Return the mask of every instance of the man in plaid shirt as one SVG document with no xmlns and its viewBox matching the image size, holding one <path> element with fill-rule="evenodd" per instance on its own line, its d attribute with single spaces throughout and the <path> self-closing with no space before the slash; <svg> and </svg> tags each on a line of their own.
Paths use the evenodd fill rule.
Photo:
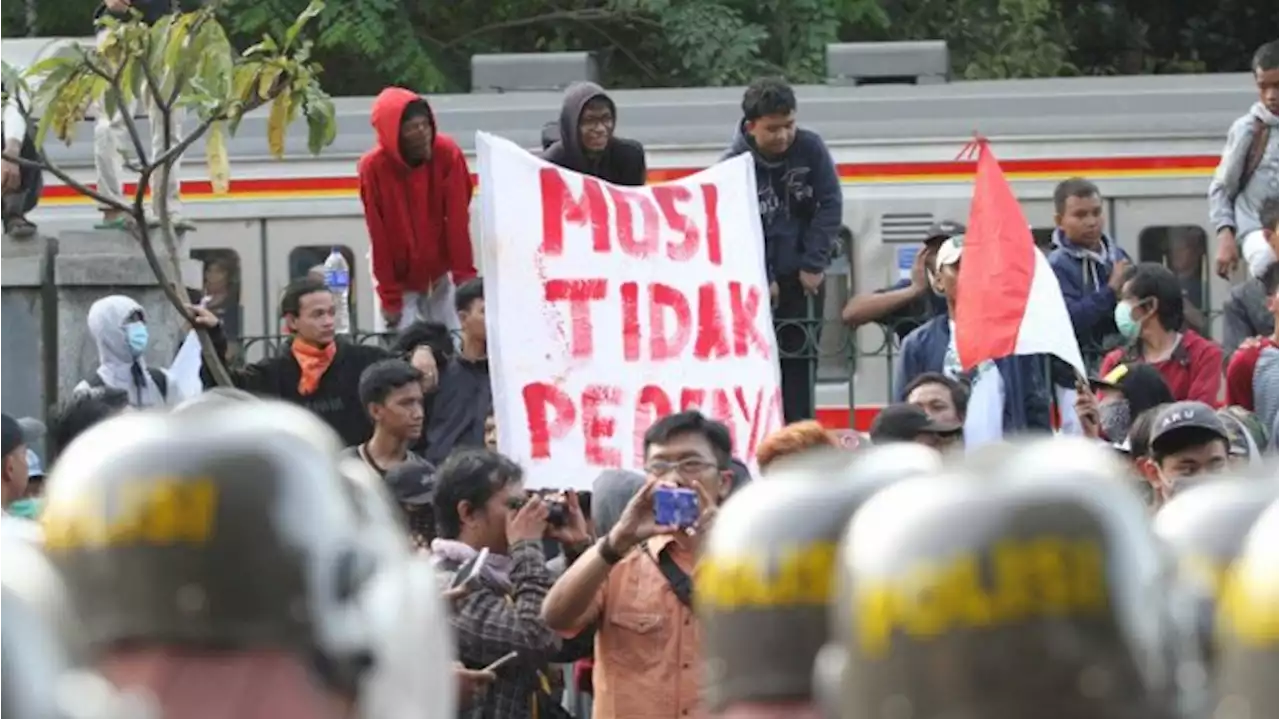
<svg viewBox="0 0 1280 719">
<path fill-rule="evenodd" d="M 496 681 L 476 697 L 461 697 L 462 716 L 487 719 L 546 718 L 554 711 L 546 672 L 548 663 L 561 661 L 562 639 L 540 619 L 541 605 L 555 578 L 547 568 L 541 540 L 545 537 L 560 541 L 570 562 L 588 546 L 589 534 L 575 494 L 570 493 L 564 507 L 565 522 L 559 527 L 548 526 L 549 504 L 538 496 L 526 497 L 521 468 L 511 460 L 491 450 L 464 450 L 453 453 L 438 471 L 434 501 L 439 536 L 430 546 L 440 571 L 450 576 L 486 547 L 490 553 L 471 591 L 458 601 L 452 623 L 457 635 L 459 660 L 470 669 L 484 669 L 513 651 L 518 655 L 495 669 Z"/>
</svg>

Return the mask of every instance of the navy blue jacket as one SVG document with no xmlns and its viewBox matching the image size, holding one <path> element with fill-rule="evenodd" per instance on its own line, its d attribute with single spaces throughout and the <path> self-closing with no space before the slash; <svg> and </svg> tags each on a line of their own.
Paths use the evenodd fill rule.
<svg viewBox="0 0 1280 719">
<path fill-rule="evenodd" d="M 1119 333 L 1113 320 L 1118 295 L 1107 285 L 1114 263 L 1121 259 L 1129 260 L 1129 256 L 1108 236 L 1104 235 L 1102 251 L 1096 255 L 1069 243 L 1059 229 L 1055 229 L 1052 238 L 1054 247 L 1048 259 L 1060 286 L 1081 349 L 1087 356 L 1087 364 L 1094 365 L 1108 348 L 1108 341 Z"/>
<path fill-rule="evenodd" d="M 1008 356 L 994 361 L 1003 379 L 1005 398 L 1003 427 L 1006 434 L 1034 431 L 1052 432 L 1050 412 L 1050 392 L 1047 380 L 1047 368 L 1043 355 Z M 905 388 L 915 377 L 928 372 L 942 372 L 950 339 L 949 316 L 944 313 L 934 317 L 909 334 L 902 343 L 894 372 L 893 395 L 896 402 L 905 402 Z"/>
<path fill-rule="evenodd" d="M 770 280 L 783 276 L 797 275 L 799 271 L 822 272 L 829 266 L 842 221 L 843 196 L 834 161 L 821 138 L 814 132 L 799 128 L 791 147 L 780 158 L 766 158 L 757 151 L 741 123 L 733 143 L 722 160 L 750 151 L 755 162 L 759 206 L 765 239 L 766 266 Z"/>
</svg>

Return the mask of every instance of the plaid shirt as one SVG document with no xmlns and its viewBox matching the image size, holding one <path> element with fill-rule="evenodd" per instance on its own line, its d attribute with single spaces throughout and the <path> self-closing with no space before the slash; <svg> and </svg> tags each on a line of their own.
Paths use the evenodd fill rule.
<svg viewBox="0 0 1280 719">
<path fill-rule="evenodd" d="M 471 719 L 527 719 L 534 716 L 532 705 L 534 695 L 542 686 L 538 672 L 543 671 L 562 646 L 561 637 L 544 625 L 540 617 L 542 602 L 554 581 L 554 575 L 547 569 L 540 541 L 521 541 L 512 546 L 510 578 L 513 587 L 509 594 L 482 577 L 476 587 L 461 602 L 451 622 L 456 633 L 459 660 L 467 667 L 475 669 L 483 668 L 512 651 L 519 652 L 519 656 L 496 671 L 498 679 L 478 701 L 470 702 L 462 698 L 459 716 Z M 457 568 L 441 561 L 439 569 L 450 572 Z"/>
</svg>

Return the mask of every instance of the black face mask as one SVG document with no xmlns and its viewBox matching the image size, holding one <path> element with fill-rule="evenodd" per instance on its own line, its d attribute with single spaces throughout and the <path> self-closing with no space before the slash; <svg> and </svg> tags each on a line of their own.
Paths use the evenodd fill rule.
<svg viewBox="0 0 1280 719">
<path fill-rule="evenodd" d="M 1106 400 L 1099 404 L 1100 423 L 1102 432 L 1109 441 L 1116 442 L 1123 441 L 1128 435 L 1132 422 L 1130 405 L 1127 399 L 1119 398 Z"/>
</svg>

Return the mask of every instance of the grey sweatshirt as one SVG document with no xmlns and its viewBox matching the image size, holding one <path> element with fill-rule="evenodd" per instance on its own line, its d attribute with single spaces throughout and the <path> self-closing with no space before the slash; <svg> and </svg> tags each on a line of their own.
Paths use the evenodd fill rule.
<svg viewBox="0 0 1280 719">
<path fill-rule="evenodd" d="M 1210 221 L 1216 230 L 1233 227 L 1238 238 L 1260 227 L 1259 212 L 1264 200 L 1277 195 L 1280 184 L 1280 135 L 1277 131 L 1278 119 L 1260 101 L 1251 107 L 1250 111 L 1233 123 L 1229 131 L 1221 159 L 1209 188 L 1208 195 Z M 1262 160 L 1243 189 L 1238 186 L 1255 131 L 1255 118 L 1262 120 L 1264 129 L 1270 134 Z"/>
</svg>

